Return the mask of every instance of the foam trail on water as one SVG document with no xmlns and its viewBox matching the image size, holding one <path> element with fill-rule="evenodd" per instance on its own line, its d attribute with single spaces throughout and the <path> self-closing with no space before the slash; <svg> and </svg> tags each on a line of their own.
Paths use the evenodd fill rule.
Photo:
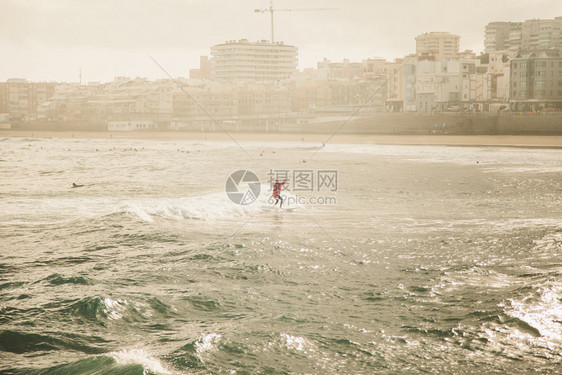
<svg viewBox="0 0 562 375">
<path fill-rule="evenodd" d="M 508 314 L 525 322 L 538 331 L 542 336 L 546 338 L 553 344 L 562 345 L 562 327 L 560 323 L 562 316 L 562 305 L 559 303 L 562 298 L 562 287 L 559 285 L 546 285 L 539 288 L 537 292 L 537 296 L 532 295 L 522 300 L 510 299 L 510 306 L 506 309 Z"/>
<path fill-rule="evenodd" d="M 110 356 L 113 357 L 118 364 L 123 365 L 138 364 L 142 365 L 144 369 L 158 374 L 172 374 L 161 363 L 158 359 L 153 357 L 144 350 L 142 349 L 128 349 L 110 353 Z"/>
<path fill-rule="evenodd" d="M 143 220 L 147 222 L 151 222 L 158 217 L 164 218 L 181 219 L 214 220 L 227 219 L 254 213 L 277 209 L 273 204 L 275 202 L 271 199 L 271 193 L 267 184 L 262 184 L 260 196 L 255 201 L 246 205 L 240 205 L 235 203 L 230 200 L 225 192 L 205 194 L 204 195 L 181 198 L 163 198 L 137 199 L 124 202 L 120 207 L 120 211 L 136 215 Z M 283 192 L 282 195 L 286 198 L 296 198 L 291 193 Z M 301 204 L 292 204 L 290 208 L 302 208 Z"/>
<path fill-rule="evenodd" d="M 134 215 L 146 222 L 153 222 L 155 218 L 210 220 L 228 219 L 254 213 L 276 209 L 271 198 L 270 186 L 262 183 L 260 196 L 253 202 L 246 205 L 240 205 L 232 202 L 224 191 L 186 197 L 125 199 L 88 197 L 80 198 L 61 198 L 57 199 L 49 198 L 22 199 L 8 203 L 12 205 L 17 204 L 19 216 L 13 219 L 15 223 L 21 221 L 22 216 L 27 221 L 32 220 L 36 222 L 50 222 L 52 216 L 58 216 L 57 221 L 61 221 L 61 217 L 71 220 L 79 218 L 93 218 L 118 213 L 122 213 Z M 283 191 L 283 197 L 291 199 L 291 202 L 285 202 L 284 208 L 302 208 L 302 205 L 291 203 L 296 201 L 295 196 L 288 192 Z M 14 207 L 5 207 L 6 211 Z M 4 207 L 0 204 L 0 211 Z"/>
</svg>

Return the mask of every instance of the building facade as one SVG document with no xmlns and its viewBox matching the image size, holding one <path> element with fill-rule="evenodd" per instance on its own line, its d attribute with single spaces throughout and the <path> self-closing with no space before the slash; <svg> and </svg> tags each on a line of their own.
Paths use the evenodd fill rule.
<svg viewBox="0 0 562 375">
<path fill-rule="evenodd" d="M 506 51 L 517 51 L 539 49 L 558 48 L 562 48 L 562 17 L 556 17 L 553 19 L 539 19 L 527 20 L 523 22 L 492 22 L 486 25 L 485 30 L 485 52 Z"/>
<path fill-rule="evenodd" d="M 419 56 L 427 56 L 432 58 L 437 61 L 452 59 L 457 57 L 459 53 L 459 48 L 460 36 L 445 32 L 432 32 L 428 33 L 425 33 L 416 37 L 416 54 Z"/>
<path fill-rule="evenodd" d="M 242 83 L 253 82 L 276 81 L 290 78 L 297 70 L 297 59 L 298 51 L 297 47 L 285 44 L 281 42 L 272 43 L 268 41 L 250 42 L 244 39 L 239 41 L 231 41 L 211 47 L 210 72 L 210 78 L 217 81 Z"/>
<path fill-rule="evenodd" d="M 511 78 L 510 101 L 511 109 L 517 111 L 525 111 L 558 110 L 562 109 L 562 51 L 553 49 L 519 53 L 515 58 L 511 60 Z"/>
<path fill-rule="evenodd" d="M 0 82 L 0 113 L 5 114 L 7 118 L 17 121 L 29 121 L 38 119 L 38 108 L 49 101 L 54 93 L 55 87 L 55 83 L 30 82 L 24 79 L 9 79 L 5 82 Z"/>
<path fill-rule="evenodd" d="M 521 34 L 522 22 L 491 22 L 485 26 L 485 37 L 484 41 L 485 51 L 487 53 L 499 51 L 514 50 L 512 49 L 518 50 L 521 45 Z"/>
<path fill-rule="evenodd" d="M 490 100 L 491 110 L 495 104 L 496 110 L 509 101 L 510 81 L 510 61 L 515 55 L 514 53 L 494 52 L 484 53 L 479 57 L 481 66 L 486 68 L 489 82 L 490 83 L 488 96 Z"/>
<path fill-rule="evenodd" d="M 415 111 L 422 112 L 462 111 L 479 112 L 489 110 L 490 92 L 490 82 L 487 67 L 481 65 L 479 59 L 458 59 L 445 61 L 433 61 L 423 60 L 415 63 Z M 412 111 L 411 106 L 407 110 Z"/>
<path fill-rule="evenodd" d="M 404 59 L 397 59 L 393 62 L 385 62 L 385 71 L 384 76 L 387 80 L 386 85 L 386 106 L 389 112 L 401 112 L 404 108 L 405 84 L 405 76 L 403 70 Z"/>
</svg>

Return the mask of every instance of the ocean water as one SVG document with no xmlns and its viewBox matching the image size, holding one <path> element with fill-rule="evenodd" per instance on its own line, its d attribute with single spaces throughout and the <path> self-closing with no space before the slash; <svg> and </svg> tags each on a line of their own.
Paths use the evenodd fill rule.
<svg viewBox="0 0 562 375">
<path fill-rule="evenodd" d="M 357 145 L 328 144 L 318 152 L 313 143 L 240 143 L 252 160 L 233 142 L 70 139 L 0 138 L 0 374 L 387 374 L 420 373 L 471 374 L 496 373 L 519 374 L 558 374 L 562 372 L 562 150 L 525 148 Z M 316 179 L 313 191 L 296 191 L 288 181 L 287 198 L 301 197 L 307 202 L 287 203 L 283 210 L 271 205 L 268 176 L 273 171 L 312 171 Z M 228 175 L 243 168 L 254 172 L 261 181 L 261 193 L 255 202 L 243 206 L 232 203 L 224 191 Z M 337 189 L 320 189 L 317 171 L 337 171 Z M 84 186 L 71 188 L 73 182 Z"/>
</svg>

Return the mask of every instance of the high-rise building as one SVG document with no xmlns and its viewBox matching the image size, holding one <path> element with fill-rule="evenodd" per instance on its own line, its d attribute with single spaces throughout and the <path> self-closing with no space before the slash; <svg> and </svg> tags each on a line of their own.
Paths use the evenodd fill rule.
<svg viewBox="0 0 562 375">
<path fill-rule="evenodd" d="M 434 60 L 437 61 L 452 59 L 457 57 L 459 52 L 459 46 L 460 36 L 445 32 L 432 32 L 428 33 L 425 33 L 416 37 L 416 55 L 430 57 Z"/>
<path fill-rule="evenodd" d="M 543 20 L 539 19 L 527 20 L 523 22 L 492 22 L 485 26 L 485 52 L 508 51 L 506 50 L 517 51 L 550 48 L 562 48 L 562 17 L 556 17 L 552 19 Z"/>
<path fill-rule="evenodd" d="M 239 41 L 231 41 L 211 47 L 211 79 L 222 81 L 234 82 L 273 81 L 290 78 L 297 70 L 297 55 L 298 51 L 297 47 L 278 42 L 272 43 L 268 41 L 250 42 L 244 39 Z"/>
<path fill-rule="evenodd" d="M 515 42 L 517 38 L 520 42 L 521 34 L 516 32 L 521 30 L 522 22 L 492 22 L 485 26 L 485 38 L 484 43 L 486 52 L 502 51 L 510 49 L 512 37 Z M 513 30 L 516 33 L 512 34 Z"/>
<path fill-rule="evenodd" d="M 8 114 L 8 117 L 14 120 L 21 120 L 26 121 L 37 119 L 37 110 L 38 106 L 48 101 L 53 96 L 55 83 L 43 83 L 29 82 L 25 79 L 13 78 L 1 83 L 0 84 L 0 113 Z"/>
</svg>

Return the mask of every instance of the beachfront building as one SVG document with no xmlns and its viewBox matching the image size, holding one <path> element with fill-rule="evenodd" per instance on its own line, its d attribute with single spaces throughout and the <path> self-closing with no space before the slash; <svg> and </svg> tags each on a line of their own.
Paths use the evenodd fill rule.
<svg viewBox="0 0 562 375">
<path fill-rule="evenodd" d="M 214 82 L 200 83 L 192 82 L 183 83 L 185 92 L 181 90 L 176 91 L 173 97 L 174 117 L 174 123 L 183 125 L 185 129 L 203 130 L 207 129 L 218 130 L 218 125 L 222 126 L 261 125 L 267 130 L 269 125 L 281 124 L 284 118 L 295 111 L 295 105 L 296 97 L 294 83 L 279 84 L 271 82 L 255 83 L 242 85 Z"/>
<path fill-rule="evenodd" d="M 511 60 L 511 78 L 510 103 L 512 110 L 521 111 L 558 111 L 562 110 L 562 51 L 553 49 L 548 49 L 529 52 L 520 52 L 515 58 Z"/>
<path fill-rule="evenodd" d="M 422 56 L 429 59 L 437 61 L 452 59 L 458 57 L 459 49 L 460 36 L 445 32 L 430 32 L 419 35 L 415 38 L 416 42 L 416 55 L 421 57 Z"/>
<path fill-rule="evenodd" d="M 235 85 L 226 84 L 210 83 L 206 84 L 182 81 L 183 90 L 178 89 L 173 92 L 173 118 L 175 123 L 182 123 L 186 129 L 199 130 L 203 130 L 209 127 L 212 129 L 216 126 L 215 121 L 220 124 L 224 121 L 231 121 L 238 118 L 238 106 L 237 89 Z"/>
<path fill-rule="evenodd" d="M 510 61 L 517 54 L 509 52 L 492 52 L 483 54 L 479 57 L 481 67 L 486 67 L 489 83 L 489 93 L 488 93 L 490 109 L 492 111 L 496 111 L 501 108 L 505 108 L 509 100 L 510 82 Z"/>
<path fill-rule="evenodd" d="M 415 65 L 415 111 L 420 112 L 465 111 L 478 112 L 486 110 L 490 95 L 490 83 L 487 68 L 480 65 L 480 59 L 457 59 L 445 61 L 430 61 L 426 60 L 418 61 Z M 408 110 L 414 110 L 411 105 Z"/>
<path fill-rule="evenodd" d="M 210 78 L 217 81 L 242 83 L 253 82 L 276 81 L 290 78 L 297 70 L 297 55 L 298 51 L 297 47 L 278 42 L 273 43 L 264 40 L 257 42 L 251 42 L 244 39 L 237 41 L 231 41 L 211 47 L 210 72 Z"/>
<path fill-rule="evenodd" d="M 5 114 L 10 120 L 23 121 L 37 120 L 37 111 L 38 107 L 44 104 L 53 96 L 55 88 L 55 83 L 35 82 L 30 82 L 24 79 L 13 78 L 15 79 L 9 79 L 5 82 L 0 82 L 0 114 Z"/>
</svg>

